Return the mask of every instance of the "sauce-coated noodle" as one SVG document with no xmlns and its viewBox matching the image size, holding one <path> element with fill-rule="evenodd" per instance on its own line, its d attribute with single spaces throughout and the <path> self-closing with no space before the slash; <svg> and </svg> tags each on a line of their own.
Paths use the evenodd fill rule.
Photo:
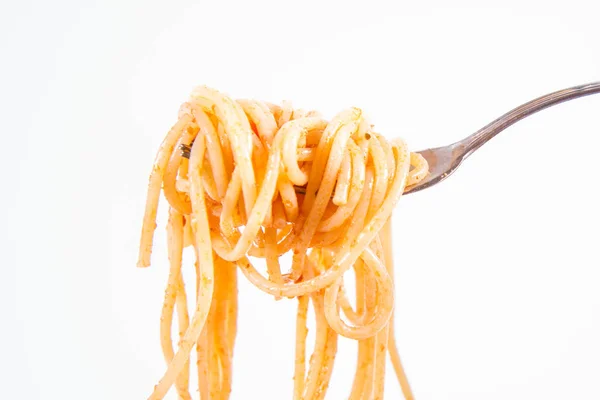
<svg viewBox="0 0 600 400">
<path fill-rule="evenodd" d="M 257 288 L 277 298 L 297 298 L 296 345 L 293 399 L 298 400 L 324 399 L 334 364 L 339 335 L 358 341 L 358 359 L 353 385 L 347 389 L 350 399 L 383 399 L 386 353 L 390 356 L 405 398 L 413 397 L 396 349 L 393 332 L 393 275 L 390 221 L 391 212 L 407 185 L 416 184 L 428 174 L 427 162 L 418 154 L 409 152 L 401 140 L 388 141 L 368 124 L 361 110 L 355 107 L 341 112 L 328 122 L 312 111 L 294 110 L 288 102 L 280 106 L 253 100 L 234 100 L 206 86 L 194 89 L 189 101 L 180 108 L 179 118 L 160 146 L 151 174 L 142 231 L 138 267 L 149 266 L 161 187 L 169 204 L 168 241 L 170 270 L 161 319 L 161 344 L 168 368 L 148 399 L 161 400 L 173 385 L 180 399 L 189 399 L 190 355 L 195 346 L 199 394 L 203 400 L 228 399 L 231 392 L 233 351 L 237 328 L 237 268 Z M 196 306 L 189 316 L 182 270 L 182 251 L 187 245 L 194 248 L 196 259 Z M 312 304 L 316 320 L 316 341 L 307 367 L 307 311 Z M 343 284 L 343 276 L 351 267 L 356 274 L 356 289 L 354 309 Z M 254 266 L 247 256 L 265 258 L 267 276 L 263 276 Z M 290 271 L 282 272 L 279 257 L 291 250 L 293 259 Z M 175 352 L 171 330 L 176 312 L 180 335 Z"/>
</svg>

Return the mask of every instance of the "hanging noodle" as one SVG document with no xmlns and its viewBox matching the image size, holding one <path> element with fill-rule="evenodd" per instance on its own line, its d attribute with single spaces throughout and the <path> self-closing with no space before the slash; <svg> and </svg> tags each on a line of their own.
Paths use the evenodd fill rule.
<svg viewBox="0 0 600 400">
<path fill-rule="evenodd" d="M 237 325 L 237 268 L 257 288 L 277 298 L 298 298 L 293 399 L 298 400 L 324 399 L 337 353 L 338 335 L 358 341 L 358 360 L 353 384 L 349 391 L 350 399 L 383 399 L 386 353 L 390 358 L 405 397 L 411 400 L 412 394 L 396 349 L 393 325 L 393 275 L 390 218 L 393 209 L 406 187 L 417 183 L 428 174 L 427 162 L 418 154 L 409 152 L 401 140 L 388 141 L 368 124 L 361 110 L 353 108 L 341 112 L 328 122 L 314 112 L 295 110 L 287 103 L 280 106 L 253 100 L 234 100 L 205 86 L 193 90 L 191 99 L 181 107 L 178 120 L 161 144 L 150 177 L 142 231 L 138 267 L 149 266 L 161 187 L 170 207 L 168 229 L 170 270 L 161 319 L 161 345 L 168 368 L 148 399 L 161 400 L 173 385 L 180 399 L 189 399 L 190 355 L 195 345 L 199 393 L 202 400 L 228 399 L 231 393 L 232 361 Z M 196 305 L 189 318 L 182 269 L 182 251 L 187 246 L 193 246 L 196 259 Z M 316 338 L 310 362 L 306 365 L 307 313 L 311 303 L 316 319 Z M 351 267 L 356 279 L 355 308 L 351 305 L 342 278 Z M 261 275 L 247 256 L 265 258 L 267 275 Z M 284 274 L 281 269 L 280 256 L 291 251 L 293 255 L 292 267 Z M 171 334 L 174 312 L 177 316 L 180 335 L 176 352 Z"/>
</svg>

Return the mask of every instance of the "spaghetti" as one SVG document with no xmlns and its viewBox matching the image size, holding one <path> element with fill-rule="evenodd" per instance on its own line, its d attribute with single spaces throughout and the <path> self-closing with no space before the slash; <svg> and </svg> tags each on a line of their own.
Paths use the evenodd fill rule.
<svg viewBox="0 0 600 400">
<path fill-rule="evenodd" d="M 373 130 L 360 109 L 351 108 L 326 121 L 316 112 L 293 109 L 287 102 L 280 106 L 253 100 L 234 100 L 206 86 L 194 89 L 189 101 L 180 108 L 178 120 L 160 146 L 150 177 L 142 231 L 138 267 L 149 267 L 156 216 L 161 189 L 169 203 L 168 242 L 170 269 L 161 318 L 161 345 L 168 368 L 148 399 L 161 400 L 173 385 L 180 399 L 190 399 L 190 356 L 195 347 L 200 399 L 228 399 L 231 392 L 233 352 L 237 326 L 237 269 L 259 290 L 279 298 L 296 298 L 298 303 L 296 322 L 296 352 L 293 399 L 298 400 L 324 399 L 329 384 L 340 335 L 358 341 L 358 362 L 349 399 L 383 399 L 386 354 L 390 357 L 405 397 L 413 398 L 396 349 L 393 332 L 393 278 L 390 215 L 405 188 L 422 180 L 428 172 L 427 163 L 419 154 L 409 153 L 404 142 L 397 140 L 390 142 Z M 182 251 L 188 245 L 194 249 L 196 260 L 196 305 L 190 320 L 182 271 Z M 307 314 L 311 303 L 316 317 L 316 339 L 308 367 L 306 362 Z M 354 308 L 344 287 L 343 276 L 352 267 L 356 280 Z M 286 274 L 281 271 L 280 257 L 289 251 L 293 254 L 291 269 Z M 170 335 L 176 313 L 180 335 L 176 352 Z M 265 259 L 267 275 L 260 274 L 248 256 Z"/>
</svg>

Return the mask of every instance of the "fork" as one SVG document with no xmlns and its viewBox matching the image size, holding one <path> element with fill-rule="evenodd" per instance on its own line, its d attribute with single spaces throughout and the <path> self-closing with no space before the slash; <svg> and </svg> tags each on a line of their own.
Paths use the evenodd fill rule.
<svg viewBox="0 0 600 400">
<path fill-rule="evenodd" d="M 498 134 L 515 123 L 543 109 L 574 99 L 594 94 L 600 93 L 600 82 L 594 82 L 553 92 L 540 97 L 523 104 L 506 113 L 469 136 L 457 142 L 446 146 L 422 150 L 417 152 L 427 160 L 429 167 L 429 174 L 421 181 L 416 184 L 405 189 L 404 195 L 417 192 L 430 187 L 446 179 L 457 169 L 466 158 Z M 183 157 L 189 158 L 191 145 L 182 144 L 180 148 Z M 307 188 L 299 186 L 294 186 L 296 192 L 304 194 Z"/>
<path fill-rule="evenodd" d="M 428 188 L 446 179 L 460 166 L 463 161 L 479 148 L 505 129 L 524 118 L 544 109 L 560 103 L 593 94 L 600 93 L 600 81 L 587 84 L 576 86 L 551 93 L 532 100 L 511 110 L 469 136 L 455 143 L 445 146 L 418 151 L 427 161 L 429 165 L 429 175 L 417 184 L 406 188 L 404 194 L 414 193 Z"/>
</svg>

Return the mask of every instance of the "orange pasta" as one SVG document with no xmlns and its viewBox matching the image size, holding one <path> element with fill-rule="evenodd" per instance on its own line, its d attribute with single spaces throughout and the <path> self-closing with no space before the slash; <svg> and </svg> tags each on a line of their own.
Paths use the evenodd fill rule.
<svg viewBox="0 0 600 400">
<path fill-rule="evenodd" d="M 143 224 L 138 266 L 147 267 L 150 263 L 153 234 L 161 188 L 170 206 L 168 229 L 170 271 L 161 320 L 161 345 L 168 368 L 148 399 L 161 400 L 174 385 L 180 399 L 191 399 L 189 386 L 190 354 L 195 346 L 199 393 L 202 400 L 228 399 L 231 394 L 234 346 L 237 329 L 237 269 L 260 291 L 278 298 L 298 298 L 293 399 L 298 400 L 325 399 L 334 364 L 339 336 L 359 341 L 359 349 L 354 384 L 347 389 L 351 399 L 382 399 L 385 374 L 385 357 L 388 352 L 406 398 L 413 398 L 393 340 L 393 280 L 390 218 L 393 208 L 408 185 L 416 184 L 427 175 L 428 165 L 419 154 L 410 153 L 402 140 L 388 141 L 374 130 L 359 108 L 344 110 L 328 122 L 313 111 L 294 110 L 288 102 L 280 106 L 253 100 L 235 100 L 206 86 L 194 89 L 189 101 L 180 108 L 178 120 L 162 143 L 152 169 Z M 182 250 L 192 245 L 196 256 L 196 307 L 188 312 L 182 270 Z M 311 304 L 316 316 L 316 340 L 308 366 L 306 362 L 307 312 Z M 352 307 L 343 283 L 343 276 L 352 267 L 356 276 L 356 308 Z M 170 334 L 175 312 L 181 333 L 176 351 Z M 280 256 L 292 252 L 292 263 L 287 271 L 281 271 Z M 249 256 L 264 259 L 265 276 L 250 262 Z"/>
</svg>

